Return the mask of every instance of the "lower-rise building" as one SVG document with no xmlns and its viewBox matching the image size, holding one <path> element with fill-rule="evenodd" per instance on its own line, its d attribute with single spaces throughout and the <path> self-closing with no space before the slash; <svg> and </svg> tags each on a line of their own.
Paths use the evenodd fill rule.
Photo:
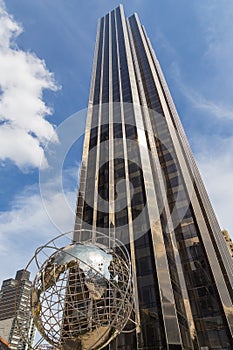
<svg viewBox="0 0 233 350">
<path fill-rule="evenodd" d="M 30 311 L 30 294 L 32 282 L 29 280 L 30 272 L 23 270 L 17 271 L 15 279 L 11 278 L 3 281 L 0 294 L 0 335 L 5 341 L 9 343 L 12 350 L 27 350 L 33 343 L 35 335 L 35 326 L 34 326 Z M 29 344 L 26 343 L 22 336 L 22 331 L 29 341 Z M 18 326 L 20 323 L 20 331 Z"/>
<path fill-rule="evenodd" d="M 233 257 L 233 243 L 231 238 L 227 230 L 223 229 L 225 230 L 222 230 L 222 233 L 225 239 L 227 246 L 228 249 L 232 257 Z"/>
</svg>

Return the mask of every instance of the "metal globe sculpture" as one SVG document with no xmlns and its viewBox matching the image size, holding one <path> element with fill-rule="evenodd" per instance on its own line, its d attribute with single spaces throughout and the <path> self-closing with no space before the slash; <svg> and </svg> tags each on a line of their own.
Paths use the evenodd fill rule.
<svg viewBox="0 0 233 350">
<path fill-rule="evenodd" d="M 38 249 L 34 258 L 37 263 L 38 269 L 33 284 L 31 295 L 31 304 L 32 316 L 36 326 L 43 338 L 56 348 L 67 350 L 83 350 L 100 349 L 109 344 L 123 329 L 133 314 L 133 303 L 130 259 L 126 248 L 115 240 L 112 249 L 100 243 L 96 240 L 95 243 L 89 240 L 72 243 L 60 248 L 55 245 L 49 244 Z M 54 252 L 48 256 L 48 251 L 44 252 L 47 258 L 41 265 L 37 256 L 46 249 Z"/>
</svg>

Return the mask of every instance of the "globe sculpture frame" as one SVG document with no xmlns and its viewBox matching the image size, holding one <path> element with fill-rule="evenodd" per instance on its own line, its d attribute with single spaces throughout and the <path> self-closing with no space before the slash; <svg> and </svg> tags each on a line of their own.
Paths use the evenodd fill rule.
<svg viewBox="0 0 233 350">
<path fill-rule="evenodd" d="M 38 248 L 26 268 L 33 270 L 34 278 L 31 294 L 31 311 L 34 323 L 42 337 L 32 349 L 36 349 L 45 340 L 56 348 L 66 350 L 88 350 L 101 349 L 110 343 L 118 334 L 122 332 L 127 324 L 127 332 L 134 331 L 136 324 L 134 317 L 134 304 L 130 256 L 125 246 L 117 239 L 108 237 L 104 234 L 87 230 L 75 231 L 75 235 L 79 237 L 78 241 L 73 242 L 74 231 L 62 234 L 51 240 L 46 244 Z M 22 336 L 27 341 L 24 330 L 18 321 L 18 326 Z"/>
</svg>

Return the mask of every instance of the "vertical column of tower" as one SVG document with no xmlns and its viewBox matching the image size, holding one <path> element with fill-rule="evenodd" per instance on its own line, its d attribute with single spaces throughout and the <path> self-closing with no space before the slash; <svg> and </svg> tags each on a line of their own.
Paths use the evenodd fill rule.
<svg viewBox="0 0 233 350">
<path fill-rule="evenodd" d="M 96 79 L 97 73 L 97 68 L 99 68 L 100 62 L 100 56 L 102 56 L 102 49 L 103 21 L 99 19 L 98 24 L 97 31 L 93 65 L 91 83 L 89 101 L 88 105 L 86 125 L 84 139 L 81 168 L 80 172 L 79 189 L 77 201 L 76 217 L 75 222 L 75 230 L 74 237 L 74 241 L 78 241 L 82 238 L 78 236 L 79 230 L 83 228 L 83 223 L 84 217 L 86 214 L 84 210 L 88 208 L 85 205 L 85 195 L 87 186 L 88 172 L 88 158 L 90 146 L 91 132 L 92 119 L 93 111 L 96 110 L 95 105 L 95 96 L 97 83 Z M 93 218 L 89 219 L 89 223 L 92 223 L 92 219 Z"/>
<path fill-rule="evenodd" d="M 168 346 L 176 345 L 177 347 L 182 344 L 175 305 L 168 264 L 160 217 L 156 193 L 154 185 L 145 132 L 143 117 L 141 111 L 138 88 L 137 87 L 131 50 L 130 47 L 126 23 L 125 21 L 122 7 L 120 5 L 123 26 L 126 51 L 127 62 L 129 73 L 132 95 L 133 110 L 134 114 L 138 138 L 138 150 L 140 157 L 143 177 L 145 185 L 146 202 L 151 233 L 152 243 L 154 255 L 155 265 L 159 289 L 159 295 L 163 318 L 166 341 Z M 134 237 L 135 240 L 138 237 Z"/>
<path fill-rule="evenodd" d="M 96 128 L 97 128 L 97 139 L 95 147 L 96 151 L 95 157 L 94 174 L 95 183 L 94 186 L 94 191 L 93 214 L 93 241 L 96 238 L 94 237 L 97 225 L 99 227 L 97 220 L 100 221 L 98 216 L 99 212 L 98 207 L 98 202 L 100 174 L 99 172 L 100 168 L 100 161 L 101 153 L 100 155 L 101 150 L 100 146 L 101 140 L 101 135 L 102 127 L 105 123 L 101 120 L 106 116 L 105 106 L 102 105 L 102 99 L 103 93 L 106 83 L 104 79 L 104 75 L 105 75 L 108 68 L 107 64 L 106 59 L 108 59 L 108 42 L 106 38 L 109 28 L 108 27 L 108 16 L 103 17 L 103 45 L 101 62 L 100 71 L 101 71 L 100 76 L 100 88 L 98 93 L 99 97 L 98 101 L 95 102 L 98 104 L 98 116 Z M 108 80 L 108 75 L 107 78 Z M 93 124 L 92 127 L 93 129 Z"/>
<path fill-rule="evenodd" d="M 129 20 L 128 18 L 127 23 L 133 60 L 137 82 L 140 100 L 142 107 L 145 124 L 147 139 L 147 145 L 150 152 L 151 166 L 153 173 L 153 178 L 156 190 L 156 195 L 160 204 L 160 213 L 167 218 L 170 216 L 168 203 L 166 194 L 166 190 L 163 179 L 162 168 L 159 162 L 159 158 L 157 150 L 152 126 L 150 118 L 150 114 L 152 111 L 148 109 L 145 92 L 142 81 L 143 79 L 141 75 L 139 64 L 134 44 L 134 42 Z M 175 236 L 173 224 L 170 219 L 168 223 L 169 238 L 166 239 L 170 241 L 170 256 L 172 253 L 172 258 L 174 263 L 171 269 L 171 262 L 170 261 L 169 268 L 172 279 L 177 281 L 176 288 L 180 290 L 180 294 L 176 293 L 174 294 L 177 311 L 185 318 L 186 322 L 185 326 L 180 324 L 179 323 L 183 344 L 188 349 L 193 349 L 195 335 L 194 321 L 191 313 L 191 309 L 188 297 L 188 294 L 183 274 Z"/>
<path fill-rule="evenodd" d="M 225 281 L 214 250 L 214 246 L 210 244 L 211 240 L 208 230 L 208 226 L 202 211 L 202 206 L 198 199 L 192 184 L 193 178 L 190 176 L 188 164 L 185 158 L 179 137 L 174 127 L 173 122 L 169 113 L 169 107 L 165 98 L 161 84 L 152 60 L 148 46 L 138 18 L 135 15 L 131 22 L 134 26 L 134 32 L 140 33 L 135 42 L 136 47 L 141 42 L 143 46 L 143 50 L 145 58 L 149 65 L 149 69 L 162 107 L 161 112 L 164 117 L 169 136 L 171 139 L 171 145 L 173 156 L 177 161 L 179 166 L 179 178 L 187 194 L 187 199 L 190 203 L 189 216 L 193 218 L 193 238 L 189 235 L 189 239 L 180 242 L 178 229 L 176 229 L 176 236 L 178 240 L 179 247 L 186 283 L 187 284 L 192 275 L 195 276 L 193 271 L 201 269 L 194 264 L 198 264 L 198 260 L 190 262 L 190 270 L 185 271 L 183 267 L 188 266 L 184 259 L 189 260 L 188 255 L 196 249 L 196 252 L 199 256 L 199 265 L 202 260 L 204 265 L 203 272 L 206 280 L 203 286 L 209 284 L 215 291 L 212 297 L 217 306 L 215 306 L 222 323 L 222 329 L 225 329 L 225 334 L 219 335 L 218 341 L 211 339 L 211 328 L 208 329 L 207 310 L 206 317 L 201 316 L 202 310 L 198 311 L 201 322 L 203 322 L 199 336 L 201 340 L 204 344 L 212 344 L 217 341 L 219 342 L 219 345 L 227 344 L 227 337 L 231 343 L 231 337 L 227 336 L 227 331 L 231 332 L 232 324 L 232 314 L 227 311 L 232 309 L 232 305 Z M 201 298 L 196 295 L 192 302 L 192 311 L 196 314 L 193 309 L 201 303 Z M 193 281 L 189 289 L 189 295 L 194 292 L 194 287 L 197 282 Z M 208 318 L 210 316 L 214 322 L 214 316 L 209 312 Z M 177 211 L 179 211 L 179 201 L 177 201 Z M 182 229 L 182 216 L 180 219 L 180 226 Z M 149 83 L 145 81 L 145 86 Z M 147 102 L 150 103 L 150 97 Z M 228 325 L 224 322 L 227 321 Z"/>
<path fill-rule="evenodd" d="M 123 43 L 119 36 L 123 34 L 122 27 L 122 17 L 119 8 L 118 8 L 111 13 L 114 14 L 114 26 L 116 54 L 115 69 L 117 72 L 117 76 L 119 84 L 117 88 L 119 88 L 119 99 L 117 94 L 113 100 L 114 111 L 113 115 L 114 129 L 114 162 L 115 184 L 115 190 L 118 183 L 121 180 L 125 181 L 123 185 L 126 190 L 116 194 L 121 197 L 119 204 L 123 203 L 125 207 L 119 211 L 115 210 L 116 222 L 116 237 L 126 243 L 131 257 L 132 264 L 133 282 L 135 306 L 135 315 L 136 321 L 138 324 L 136 330 L 137 334 L 140 330 L 139 325 L 140 321 L 136 272 L 136 267 L 134 243 L 132 218 L 131 201 L 129 179 L 129 170 L 127 148 L 124 107 L 125 91 L 125 81 L 130 78 L 126 72 L 126 76 L 123 75 L 124 67 L 124 47 L 122 47 Z M 123 334 L 118 337 L 113 345 L 113 349 L 120 347 L 128 348 L 138 346 L 135 342 L 135 338 L 133 334 Z M 118 166 L 123 167 L 123 172 L 122 176 L 118 177 Z M 120 228 L 126 226 L 123 230 Z M 114 87 L 114 79 L 113 82 L 113 91 Z"/>
<path fill-rule="evenodd" d="M 110 236 L 114 241 L 115 235 L 115 215 L 114 196 L 115 198 L 114 189 L 114 150 L 113 119 L 113 91 L 112 84 L 113 86 L 112 67 L 112 29 L 113 25 L 112 20 L 112 14 L 109 14 L 109 232 Z"/>
</svg>

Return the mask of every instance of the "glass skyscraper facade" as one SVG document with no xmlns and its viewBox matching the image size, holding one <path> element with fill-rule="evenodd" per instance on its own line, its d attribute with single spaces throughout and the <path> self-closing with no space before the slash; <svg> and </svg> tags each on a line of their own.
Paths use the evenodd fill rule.
<svg viewBox="0 0 233 350">
<path fill-rule="evenodd" d="M 197 349 L 233 349 L 233 308 L 232 303 L 233 263 L 209 200 L 159 64 L 148 37 L 136 14 L 125 19 L 123 7 L 120 6 L 99 20 L 94 59 L 81 169 L 75 228 L 77 231 L 86 228 L 115 237 L 125 244 L 131 256 L 135 305 L 135 318 L 137 325 L 135 331 L 122 333 L 107 348 L 112 350 Z M 78 232 L 73 238 L 79 241 Z"/>
</svg>

